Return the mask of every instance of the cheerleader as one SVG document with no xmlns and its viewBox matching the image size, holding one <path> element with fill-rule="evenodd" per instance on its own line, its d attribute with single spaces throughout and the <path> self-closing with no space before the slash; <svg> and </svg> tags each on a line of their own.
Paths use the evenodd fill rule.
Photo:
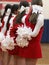
<svg viewBox="0 0 49 65">
<path fill-rule="evenodd" d="M 0 36 L 1 34 L 0 38 L 0 42 L 6 37 L 4 35 L 6 31 L 6 25 L 9 15 L 11 11 L 11 5 L 9 4 L 8 3 L 5 7 L 5 11 L 4 12 L 1 20 L 2 26 L 0 28 Z"/>
<path fill-rule="evenodd" d="M 10 13 L 11 9 L 11 5 L 9 4 L 8 3 L 5 7 L 5 9 L 3 15 L 1 19 L 0 32 L 0 44 L 1 42 L 5 37 L 4 34 L 5 34 L 6 24 L 6 22 Z M 0 47 L 0 60 L 2 56 L 2 51 Z M 0 63 L 1 65 L 1 61 Z M 3 59 L 3 58 L 2 57 L 2 59 Z"/>
<path fill-rule="evenodd" d="M 27 21 L 31 23 L 31 27 L 33 32 L 30 32 L 31 34 L 32 39 L 29 41 L 29 43 L 28 47 L 24 47 L 24 48 L 19 47 L 19 50 L 17 55 L 22 58 L 25 58 L 26 60 L 26 64 L 29 65 L 36 65 L 38 58 L 42 58 L 41 46 L 40 43 L 43 31 L 44 20 L 43 13 L 43 7 L 42 0 L 33 0 L 32 3 L 32 14 L 29 19 L 27 16 L 25 19 L 26 23 Z M 26 35 L 23 36 L 26 37 L 27 37 L 27 33 Z M 29 25 L 28 22 L 27 25 Z"/>
<path fill-rule="evenodd" d="M 15 43 L 12 41 L 14 40 L 10 38 L 10 33 L 9 33 L 11 28 L 13 27 L 13 23 L 14 23 L 17 17 L 18 13 L 19 5 L 15 4 L 14 4 L 11 9 L 11 12 L 8 19 L 8 20 L 6 25 L 7 27 L 6 31 L 7 29 L 6 34 L 6 38 L 3 40 L 1 45 L 3 48 L 4 49 L 9 52 L 9 48 L 11 50 L 12 49 L 14 44 L 11 45 L 10 42 L 13 43 Z M 11 55 L 9 53 L 7 60 L 8 61 L 5 63 L 3 64 L 8 65 L 9 64 L 11 57 Z"/>
<path fill-rule="evenodd" d="M 25 25 L 25 21 L 23 19 L 26 17 L 29 12 L 29 3 L 26 1 L 24 1 L 20 3 L 20 15 L 19 13 L 16 19 L 16 22 L 15 22 L 13 27 L 11 28 L 10 33 L 10 37 L 15 37 L 14 42 L 17 43 L 16 40 L 17 35 L 16 32 L 19 26 L 20 26 L 20 27 Z M 13 50 L 9 50 L 9 54 L 13 55 L 15 60 L 15 65 L 18 64 L 16 65 L 22 64 L 20 65 L 25 65 L 25 59 L 17 56 L 18 53 L 19 55 L 19 45 L 18 47 L 19 44 L 16 46 L 15 47 Z M 23 40 L 25 40 L 24 38 Z M 27 9 L 27 10 L 26 11 L 26 9 Z M 23 17 L 24 15 L 24 18 Z M 30 24 L 29 23 L 29 25 L 30 25 Z M 20 37 L 20 39 L 21 39 L 21 38 Z M 26 41 L 27 43 L 27 40 Z"/>
<path fill-rule="evenodd" d="M 18 63 L 18 65 L 21 64 L 21 65 L 25 65 L 26 64 L 26 65 L 36 65 L 36 62 L 37 62 L 38 58 L 42 58 L 41 45 L 40 45 L 41 37 L 42 37 L 42 33 L 43 33 L 44 17 L 43 17 L 43 11 L 42 8 L 44 8 L 42 7 L 44 5 L 42 4 L 42 0 L 33 0 L 33 2 L 32 2 L 32 8 L 33 10 L 32 10 L 32 14 L 30 18 L 30 20 L 28 16 L 23 19 L 23 21 L 25 21 L 26 24 L 26 26 L 30 26 L 32 28 L 32 32 L 30 32 L 31 34 L 30 35 L 33 38 L 31 40 L 29 40 L 29 45 L 25 47 L 25 46 L 24 47 L 21 47 L 21 45 L 17 46 L 16 48 L 14 54 L 16 54 L 18 57 L 17 57 L 17 63 Z M 14 30 L 18 26 L 16 25 L 16 27 L 13 28 L 11 31 L 11 34 L 13 31 L 12 30 Z M 28 34 L 24 35 L 24 38 L 26 38 L 28 36 Z M 16 38 L 17 38 L 17 35 L 16 35 Z M 30 25 L 29 22 L 30 22 Z M 18 28 L 21 29 L 21 28 Z M 13 33 L 13 34 L 15 34 Z M 18 51 L 16 52 L 16 51 Z M 27 61 L 25 62 L 25 61 Z M 21 26 L 20 26 L 21 27 Z M 22 34 L 22 33 L 21 33 Z M 17 41 L 16 41 L 17 42 Z M 21 61 L 20 61 L 21 60 Z M 19 63 L 18 62 L 19 62 Z M 21 62 L 21 63 L 20 63 Z"/>
</svg>

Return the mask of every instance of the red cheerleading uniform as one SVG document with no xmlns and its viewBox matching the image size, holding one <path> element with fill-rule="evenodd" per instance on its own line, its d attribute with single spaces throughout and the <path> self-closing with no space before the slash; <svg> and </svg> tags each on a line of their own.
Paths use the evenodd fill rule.
<svg viewBox="0 0 49 65">
<path fill-rule="evenodd" d="M 24 23 L 19 24 L 18 23 L 14 25 L 10 31 L 10 36 L 13 37 L 14 37 L 14 43 L 16 43 L 15 39 L 17 36 L 16 31 L 18 28 L 16 27 L 24 25 L 22 24 Z M 16 47 L 12 50 L 8 50 L 9 52 L 9 54 L 14 55 L 18 54 L 18 48 L 19 50 L 18 46 L 14 46 Z"/>
<path fill-rule="evenodd" d="M 40 43 L 43 31 L 43 27 L 42 26 L 39 33 L 36 37 L 32 37 L 32 40 L 29 41 L 29 43 L 28 47 L 20 48 L 22 47 L 16 46 L 14 50 L 8 52 L 10 53 L 10 54 L 19 56 L 25 58 L 42 58 L 41 46 Z M 31 27 L 32 29 L 33 31 L 35 27 L 35 24 L 31 24 L 31 22 L 29 22 L 28 17 L 30 16 L 27 16 L 25 20 L 25 21 L 27 27 Z M 17 28 L 19 25 L 23 25 L 21 24 L 17 25 L 19 24 L 17 24 L 12 28 L 10 33 L 11 37 L 16 36 L 18 35 L 15 35 L 15 30 L 17 30 Z"/>
<path fill-rule="evenodd" d="M 0 30 L 1 30 L 1 33 L 2 31 L 5 36 L 7 35 L 7 31 L 9 30 L 6 30 L 6 26 L 8 18 L 8 15 L 6 15 L 3 20 L 2 22 L 2 26 Z M 13 22 L 14 19 L 16 15 L 13 14 L 11 17 L 11 19 L 8 25 L 9 29 L 10 27 L 10 26 Z M 5 22 L 6 17 L 7 19 Z M 12 22 L 11 23 L 11 21 L 12 21 Z M 4 29 L 5 29 L 5 30 L 4 31 Z M 0 49 L 1 49 L 1 48 L 0 47 Z"/>
<path fill-rule="evenodd" d="M 32 40 L 29 41 L 29 43 L 28 47 L 24 47 L 24 48 L 19 47 L 19 49 L 18 53 L 19 51 L 18 56 L 26 58 L 42 58 L 41 45 L 40 44 L 43 31 L 43 25 L 40 30 L 38 35 L 36 37 L 32 37 Z M 28 15 L 26 18 L 26 25 L 29 26 L 31 25 L 32 31 L 34 30 L 35 26 L 35 24 L 31 24 L 28 19 Z"/>
</svg>

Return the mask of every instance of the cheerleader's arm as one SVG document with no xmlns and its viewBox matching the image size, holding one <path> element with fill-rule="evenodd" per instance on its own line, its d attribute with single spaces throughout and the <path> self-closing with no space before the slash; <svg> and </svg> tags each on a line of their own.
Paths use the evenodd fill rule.
<svg viewBox="0 0 49 65">
<path fill-rule="evenodd" d="M 32 37 L 36 37 L 38 35 L 41 28 L 44 24 L 44 19 L 43 15 L 40 14 L 37 20 L 37 22 L 33 31 L 31 34 Z"/>
</svg>

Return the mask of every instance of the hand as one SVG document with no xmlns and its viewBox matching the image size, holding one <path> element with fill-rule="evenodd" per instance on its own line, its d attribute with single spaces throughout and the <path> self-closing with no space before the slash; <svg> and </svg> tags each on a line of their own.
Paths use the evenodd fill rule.
<svg viewBox="0 0 49 65">
<path fill-rule="evenodd" d="M 7 48 L 7 49 L 12 50 L 15 48 L 16 44 L 12 44 L 12 43 L 8 45 Z"/>
<path fill-rule="evenodd" d="M 2 51 L 7 52 L 7 49 L 3 46 L 1 46 Z"/>
</svg>

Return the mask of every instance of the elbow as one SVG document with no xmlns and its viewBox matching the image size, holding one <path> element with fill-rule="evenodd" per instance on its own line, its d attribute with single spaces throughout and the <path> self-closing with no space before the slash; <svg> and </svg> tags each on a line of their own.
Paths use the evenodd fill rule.
<svg viewBox="0 0 49 65">
<path fill-rule="evenodd" d="M 38 35 L 38 33 L 34 33 L 33 35 L 32 33 L 32 37 L 37 37 Z"/>
<path fill-rule="evenodd" d="M 32 35 L 32 37 L 36 37 L 38 35 Z"/>
</svg>

